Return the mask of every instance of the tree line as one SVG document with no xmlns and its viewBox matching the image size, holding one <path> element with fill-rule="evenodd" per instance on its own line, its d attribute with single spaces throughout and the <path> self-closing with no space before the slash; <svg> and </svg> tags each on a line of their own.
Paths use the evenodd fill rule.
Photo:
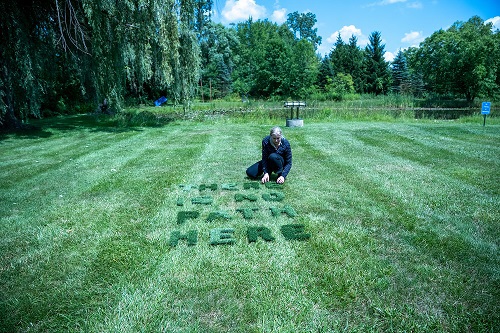
<svg viewBox="0 0 500 333">
<path fill-rule="evenodd" d="M 339 35 L 329 54 L 321 57 L 316 50 L 322 42 L 315 28 L 316 18 L 313 13 L 290 13 L 285 23 L 277 24 L 267 20 L 247 21 L 227 26 L 213 22 L 210 15 L 214 0 L 33 0 L 29 1 L 1 1 L 0 8 L 3 17 L 0 21 L 0 127 L 17 127 L 27 118 L 82 110 L 87 105 L 100 106 L 102 112 L 121 110 L 124 100 L 149 101 L 165 94 L 172 102 L 187 108 L 194 99 L 223 98 L 230 96 L 245 98 L 309 98 L 338 100 L 349 94 L 402 94 L 419 97 L 434 95 L 463 98 L 470 102 L 480 96 L 495 98 L 500 94 L 500 33 L 492 30 L 492 25 L 475 16 L 465 22 L 456 22 L 449 29 L 436 31 L 418 46 L 399 51 L 393 62 L 385 62 L 381 31 L 372 32 L 367 47 L 360 47 L 354 35 L 345 43 Z"/>
</svg>

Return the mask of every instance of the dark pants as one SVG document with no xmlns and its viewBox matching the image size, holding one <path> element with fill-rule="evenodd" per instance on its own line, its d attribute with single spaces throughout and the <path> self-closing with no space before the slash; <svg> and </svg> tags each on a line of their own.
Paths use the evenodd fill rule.
<svg viewBox="0 0 500 333">
<path fill-rule="evenodd" d="M 280 177 L 283 170 L 284 161 L 283 157 L 276 153 L 274 153 L 269 155 L 267 162 L 267 168 L 269 173 L 275 172 Z M 263 174 L 262 160 L 257 162 L 248 168 L 246 171 L 248 177 L 254 179 L 261 177 Z"/>
</svg>

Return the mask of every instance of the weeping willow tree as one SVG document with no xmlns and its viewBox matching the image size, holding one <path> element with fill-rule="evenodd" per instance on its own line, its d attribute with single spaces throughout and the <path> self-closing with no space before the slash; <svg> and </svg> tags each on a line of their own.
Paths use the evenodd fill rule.
<svg viewBox="0 0 500 333">
<path fill-rule="evenodd" d="M 0 10 L 3 14 L 0 23 L 0 127 L 11 126 L 30 116 L 40 116 L 42 105 L 47 102 L 48 96 L 55 95 L 66 89 L 68 85 L 77 85 L 82 98 L 98 103 L 106 100 L 110 107 L 119 110 L 127 92 L 141 94 L 146 86 L 153 86 L 160 90 L 167 91 L 174 101 L 188 107 L 199 75 L 200 54 L 195 31 L 197 9 L 203 0 L 34 0 L 30 1 L 0 1 Z"/>
<path fill-rule="evenodd" d="M 179 54 L 179 65 L 175 67 L 176 69 L 176 98 L 181 102 L 185 109 L 189 106 L 189 102 L 191 99 L 200 74 L 200 51 L 195 29 L 195 17 L 193 8 L 195 7 L 195 0 L 181 0 L 180 13 L 180 46 L 178 50 Z"/>
<path fill-rule="evenodd" d="M 0 11 L 2 15 L 0 22 L 0 127 L 19 127 L 21 124 L 20 120 L 24 119 L 31 114 L 38 115 L 43 97 L 50 85 L 46 82 L 51 79 L 52 67 L 56 62 L 55 56 L 55 47 L 56 33 L 51 20 L 55 17 L 53 8 L 51 8 L 52 0 L 35 0 L 27 2 L 7 1 L 0 1 Z"/>
<path fill-rule="evenodd" d="M 199 71 L 199 49 L 194 31 L 194 18 L 195 0 L 132 0 L 126 1 L 104 0 L 84 0 L 83 6 L 88 24 L 92 33 L 90 38 L 92 47 L 91 53 L 94 61 L 93 72 L 96 96 L 99 101 L 105 98 L 118 109 L 127 87 L 137 93 L 141 93 L 145 84 L 157 86 L 169 91 L 175 101 L 187 107 L 192 96 Z"/>
</svg>

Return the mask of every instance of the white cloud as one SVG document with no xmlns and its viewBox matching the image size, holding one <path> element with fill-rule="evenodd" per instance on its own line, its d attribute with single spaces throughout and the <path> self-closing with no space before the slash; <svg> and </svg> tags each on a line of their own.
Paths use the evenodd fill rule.
<svg viewBox="0 0 500 333">
<path fill-rule="evenodd" d="M 227 23 L 241 21 L 246 20 L 251 17 L 256 20 L 266 17 L 266 11 L 265 7 L 256 4 L 255 0 L 227 0 L 224 8 L 222 11 L 222 15 L 223 21 Z"/>
<path fill-rule="evenodd" d="M 368 4 L 367 6 L 369 7 L 374 6 L 380 6 L 391 5 L 397 3 L 403 3 L 407 1 L 408 0 L 384 0 L 380 1 Z"/>
<path fill-rule="evenodd" d="M 381 5 L 388 5 L 396 3 L 405 2 L 408 0 L 383 0 L 378 3 Z"/>
<path fill-rule="evenodd" d="M 413 3 L 408 3 L 407 7 L 410 8 L 415 9 L 419 9 L 423 8 L 423 4 L 420 2 L 411 2 Z"/>
<path fill-rule="evenodd" d="M 272 20 L 276 22 L 277 24 L 281 24 L 287 21 L 287 9 L 285 8 L 275 9 L 272 15 Z"/>
<path fill-rule="evenodd" d="M 369 41 L 367 37 L 362 33 L 361 29 L 357 28 L 353 25 L 348 25 L 350 26 L 343 26 L 340 30 L 333 33 L 327 38 L 327 42 L 331 43 L 335 43 L 340 32 L 340 35 L 342 39 L 345 43 L 348 43 L 350 38 L 354 35 L 357 39 L 357 45 L 361 47 L 363 47 L 369 43 Z"/>
<path fill-rule="evenodd" d="M 321 56 L 324 56 L 328 54 L 331 50 L 331 45 L 329 44 L 323 43 L 318 46 L 317 51 Z"/>
<path fill-rule="evenodd" d="M 496 16 L 496 17 L 491 18 L 485 21 L 485 23 L 492 23 L 493 25 L 493 30 L 500 29 L 500 16 Z"/>
<path fill-rule="evenodd" d="M 400 3 L 407 3 L 406 7 L 414 9 L 421 9 L 423 6 L 422 2 L 419 1 L 407 2 L 409 0 L 382 0 L 380 1 L 371 3 L 365 6 L 367 7 L 380 6 L 386 6 L 395 4 Z"/>
<path fill-rule="evenodd" d="M 409 44 L 412 46 L 417 46 L 425 39 L 422 34 L 422 32 L 410 31 L 412 32 L 406 33 L 405 34 L 405 38 L 404 36 L 401 40 L 401 42 Z"/>
<path fill-rule="evenodd" d="M 384 57 L 385 61 L 392 62 L 394 60 L 395 56 L 392 52 L 387 52 L 389 51 L 385 52 Z"/>
</svg>

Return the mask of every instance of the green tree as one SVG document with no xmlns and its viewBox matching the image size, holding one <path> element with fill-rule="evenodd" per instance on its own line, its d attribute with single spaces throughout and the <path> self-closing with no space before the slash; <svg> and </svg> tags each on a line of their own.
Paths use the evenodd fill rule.
<svg viewBox="0 0 500 333">
<path fill-rule="evenodd" d="M 334 74 L 332 63 L 329 57 L 327 56 L 326 56 L 322 58 L 319 68 L 318 78 L 316 83 L 320 89 L 324 91 L 327 84 L 333 80 Z"/>
<path fill-rule="evenodd" d="M 357 44 L 357 39 L 353 34 L 349 40 L 348 47 L 348 51 L 350 62 L 350 64 L 346 73 L 351 75 L 353 80 L 354 86 L 356 92 L 360 93 L 364 90 L 363 81 L 363 65 L 364 53 Z"/>
<path fill-rule="evenodd" d="M 250 19 L 246 23 L 241 23 L 236 27 L 239 40 L 238 62 L 233 75 L 235 90 L 242 94 L 248 94 L 258 97 L 269 97 L 275 95 L 289 97 L 298 97 L 305 96 L 317 79 L 319 62 L 315 52 L 313 44 L 305 39 L 297 39 L 286 24 L 278 25 L 267 20 L 254 22 Z"/>
<path fill-rule="evenodd" d="M 410 76 L 406 58 L 402 50 L 399 50 L 396 56 L 391 65 L 392 77 L 392 90 L 395 92 L 405 94 L 409 93 L 411 88 L 410 81 Z"/>
<path fill-rule="evenodd" d="M 386 94 L 390 85 L 390 75 L 388 63 L 384 60 L 385 46 L 382 42 L 381 33 L 376 31 L 369 36 L 369 44 L 366 46 L 364 54 L 364 63 L 365 91 L 368 93 L 372 93 L 376 95 L 382 94 Z"/>
<path fill-rule="evenodd" d="M 252 48 L 256 43 L 254 39 L 253 19 L 249 18 L 246 22 L 238 23 L 235 27 L 239 43 L 239 46 L 236 52 L 238 56 L 235 60 L 235 69 L 233 73 L 233 90 L 243 96 L 247 96 L 250 92 L 253 86 L 254 78 L 253 76 L 256 65 L 256 56 L 254 52 L 250 52 Z"/>
<path fill-rule="evenodd" d="M 246 22 L 238 24 L 236 28 L 240 47 L 238 53 L 237 65 L 234 74 L 235 89 L 242 95 L 250 95 L 258 97 L 268 97 L 280 89 L 283 78 L 284 64 L 286 63 L 288 55 L 288 47 L 283 41 L 278 32 L 278 25 L 267 20 L 263 20 L 254 21 L 250 19 Z"/>
<path fill-rule="evenodd" d="M 99 0 L 33 0 L 33 1 L 0 1 L 0 9 L 3 15 L 0 25 L 0 124 L 13 123 L 32 115 L 39 116 L 41 107 L 55 103 L 61 107 L 65 104 L 64 93 L 73 95 L 80 90 L 80 96 L 98 103 L 106 99 L 111 107 L 119 109 L 125 93 L 142 94 L 145 86 L 153 86 L 171 90 L 174 99 L 186 105 L 192 96 L 199 72 L 199 46 L 195 35 L 196 9 L 202 0 L 133 0 L 129 1 Z M 205 0 L 203 9 L 210 2 Z"/>
<path fill-rule="evenodd" d="M 339 33 L 331 51 L 329 56 L 332 63 L 332 66 L 334 73 L 342 73 L 349 74 L 351 65 L 350 64 L 351 60 L 349 56 L 349 51 L 348 47 L 344 42 L 341 37 L 340 33 Z"/>
<path fill-rule="evenodd" d="M 312 88 L 318 77 L 320 63 L 315 51 L 313 44 L 305 40 L 300 40 L 292 47 L 294 48 L 290 51 L 292 55 L 290 60 L 289 69 L 287 72 L 290 82 L 290 86 L 287 86 L 288 91 L 284 91 L 286 97 L 300 98 L 302 99 L 306 98 Z"/>
<path fill-rule="evenodd" d="M 417 64 L 419 59 L 418 60 L 419 47 L 411 47 L 403 51 L 406 61 L 412 87 L 414 90 L 413 95 L 417 97 L 423 97 L 426 90 L 426 85 L 423 78 L 423 74 L 420 68 Z"/>
<path fill-rule="evenodd" d="M 261 64 L 260 70 L 257 76 L 258 78 L 257 84 L 260 89 L 262 96 L 268 97 L 272 95 L 281 95 L 288 90 L 286 86 L 286 74 L 289 60 L 290 60 L 290 51 L 283 39 L 278 34 L 274 34 L 274 36 L 268 40 L 265 45 L 265 56 L 264 60 Z"/>
<path fill-rule="evenodd" d="M 204 37 L 200 44 L 202 55 L 202 81 L 206 86 L 210 81 L 212 84 L 212 96 L 216 98 L 223 97 L 231 93 L 233 85 L 232 79 L 232 75 L 235 65 L 235 53 L 239 46 L 239 41 L 236 35 L 236 31 L 231 28 L 227 28 L 220 24 L 209 22 L 206 27 L 204 33 Z M 205 90 L 204 94 L 206 97 L 207 93 Z"/>
<path fill-rule="evenodd" d="M 189 107 L 189 103 L 194 95 L 195 88 L 197 84 L 200 72 L 200 51 L 198 42 L 195 31 L 195 17 L 193 8 L 195 7 L 195 0 L 182 0 L 180 3 L 180 27 L 179 29 L 180 33 L 179 44 L 180 42 L 179 55 L 179 62 L 180 66 L 176 67 L 175 83 L 174 88 L 176 99 L 180 100 L 185 110 Z"/>
<path fill-rule="evenodd" d="M 194 5 L 194 9 L 195 21 L 194 28 L 197 35 L 199 41 L 201 42 L 202 39 L 207 26 L 211 23 L 211 12 L 213 5 L 213 0 L 195 0 Z"/>
<path fill-rule="evenodd" d="M 491 95 L 498 91 L 498 78 L 500 57 L 498 32 L 492 32 L 492 24 L 485 24 L 481 18 L 474 16 L 466 22 L 455 22 L 449 29 L 436 31 L 422 42 L 412 58 L 411 65 L 417 71 L 421 73 L 429 91 L 441 94 L 451 94 L 457 96 L 464 96 L 468 102 L 472 102 L 476 97 L 482 94 Z"/>
<path fill-rule="evenodd" d="M 344 42 L 339 34 L 332 50 L 329 55 L 335 75 L 336 74 L 340 73 L 345 74 L 349 74 L 353 80 L 355 91 L 362 92 L 364 87 L 363 82 L 364 79 L 362 70 L 363 60 L 363 52 L 357 45 L 357 39 L 354 35 L 350 37 L 348 45 Z"/>
<path fill-rule="evenodd" d="M 35 0 L 26 2 L 12 1 L 0 1 L 0 11 L 3 17 L 0 21 L 0 127 L 21 127 L 21 121 L 25 120 L 30 116 L 40 116 L 40 109 L 47 91 L 51 93 L 53 89 L 51 83 L 57 76 L 59 70 L 57 66 L 61 60 L 56 56 L 57 42 L 57 25 L 53 23 L 57 18 L 57 13 L 51 0 Z"/>
<path fill-rule="evenodd" d="M 279 26 L 266 20 L 267 21 L 256 22 L 259 29 L 260 27 L 259 40 L 263 45 L 257 47 L 265 52 L 259 54 L 263 57 L 258 60 L 256 78 L 254 89 L 255 95 L 263 97 L 269 97 L 273 95 L 288 95 L 291 89 L 292 79 L 291 69 L 292 57 L 292 50 L 295 42 L 292 33 L 284 26 Z"/>
<path fill-rule="evenodd" d="M 321 44 L 322 38 L 319 36 L 317 36 L 317 28 L 314 27 L 317 21 L 316 19 L 316 15 L 310 12 L 304 13 L 293 12 L 293 13 L 288 14 L 287 21 L 287 25 L 293 32 L 298 40 L 304 39 L 313 44 L 315 51 L 317 48 L 317 46 Z"/>
<path fill-rule="evenodd" d="M 453 90 L 457 93 L 465 95 L 467 101 L 472 102 L 478 96 L 487 92 L 496 89 L 490 84 L 494 81 L 500 61 L 498 57 L 499 53 L 500 44 L 496 43 L 493 37 L 492 27 L 491 23 L 486 25 L 479 16 L 475 16 L 464 23 L 457 22 L 449 30 L 452 35 L 457 41 L 456 58 L 456 67 L 463 75 L 455 75 L 456 85 Z"/>
<path fill-rule="evenodd" d="M 354 87 L 354 83 L 352 78 L 350 74 L 338 73 L 330 83 L 326 87 L 327 91 L 334 94 L 336 99 L 342 99 L 343 96 L 347 94 L 351 94 L 355 92 Z"/>
<path fill-rule="evenodd" d="M 391 65 L 392 77 L 392 91 L 403 94 L 410 95 L 417 97 L 422 97 L 425 91 L 425 87 L 421 73 L 413 69 L 408 59 L 414 58 L 414 54 L 418 49 L 414 47 L 406 49 L 405 51 L 400 50 Z"/>
<path fill-rule="evenodd" d="M 492 51 L 493 55 L 489 60 L 489 62 L 486 66 L 487 68 L 491 68 L 487 77 L 485 80 L 482 93 L 487 97 L 494 98 L 494 97 L 498 98 L 500 95 L 500 30 L 497 29 L 492 37 L 494 48 Z"/>
</svg>

